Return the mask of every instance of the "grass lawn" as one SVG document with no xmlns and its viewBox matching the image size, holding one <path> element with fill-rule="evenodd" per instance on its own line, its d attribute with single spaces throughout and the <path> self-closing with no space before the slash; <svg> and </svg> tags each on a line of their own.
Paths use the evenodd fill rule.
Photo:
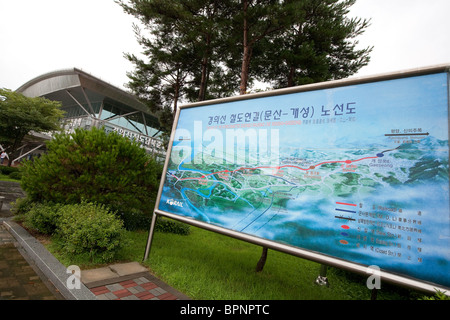
<svg viewBox="0 0 450 320">
<path fill-rule="evenodd" d="M 159 232 L 155 233 L 151 252 L 147 260 L 142 262 L 148 235 L 147 231 L 127 232 L 127 244 L 120 254 L 119 261 L 138 261 L 148 267 L 154 275 L 193 299 L 200 300 L 370 300 L 371 292 L 366 286 L 367 277 L 354 274 L 334 268 L 328 268 L 329 287 L 319 286 L 314 283 L 320 271 L 320 264 L 269 249 L 266 265 L 261 273 L 254 272 L 262 251 L 261 247 L 199 228 L 191 227 L 191 234 L 187 236 Z M 424 294 L 388 284 L 383 282 L 377 296 L 377 300 L 407 300 L 421 298 Z M 49 248 L 63 264 L 77 264 L 83 269 L 98 267 L 87 259 L 71 260 L 59 255 L 51 243 Z"/>
</svg>

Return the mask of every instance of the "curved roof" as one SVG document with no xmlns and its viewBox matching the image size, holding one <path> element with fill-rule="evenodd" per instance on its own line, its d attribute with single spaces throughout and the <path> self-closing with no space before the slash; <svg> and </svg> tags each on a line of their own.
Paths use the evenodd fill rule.
<svg viewBox="0 0 450 320">
<path fill-rule="evenodd" d="M 79 97 L 80 101 L 87 101 L 85 100 L 95 101 L 100 99 L 109 98 L 119 102 L 150 115 L 157 116 L 151 112 L 148 108 L 133 95 L 98 78 L 88 73 L 76 68 L 71 68 L 50 72 L 39 76 L 27 82 L 17 89 L 17 91 L 28 97 L 32 97 L 45 96 L 53 100 L 63 100 L 67 96 L 66 91 L 75 96 Z"/>
</svg>

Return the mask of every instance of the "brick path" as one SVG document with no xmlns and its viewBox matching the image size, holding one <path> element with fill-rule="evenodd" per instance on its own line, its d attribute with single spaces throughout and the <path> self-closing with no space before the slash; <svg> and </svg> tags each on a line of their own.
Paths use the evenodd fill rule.
<svg viewBox="0 0 450 320">
<path fill-rule="evenodd" d="M 190 298 L 171 287 L 164 282 L 150 274 L 147 268 L 137 262 L 127 262 L 123 263 L 112 264 L 104 267 L 86 270 L 81 270 L 81 280 L 86 287 L 95 295 L 98 300 L 190 300 Z"/>
<path fill-rule="evenodd" d="M 49 289 L 50 283 L 45 284 L 32 266 L 21 254 L 15 244 L 14 239 L 4 227 L 1 223 L 0 226 L 0 300 L 57 300 L 62 298 L 55 292 L 53 292 Z"/>
<path fill-rule="evenodd" d="M 144 275 L 140 277 L 111 284 L 95 287 L 90 289 L 97 297 L 100 300 L 178 300 L 179 298 L 175 295 L 167 291 L 145 277 Z"/>
<path fill-rule="evenodd" d="M 3 205 L 0 211 L 0 300 L 24 299 L 29 300 L 42 300 L 65 299 L 62 294 L 58 291 L 20 245 L 3 224 L 3 219 L 8 219 L 13 216 L 10 210 L 10 202 L 24 195 L 20 188 L 20 184 L 0 181 L 0 196 L 4 198 Z M 190 300 L 190 298 L 172 288 L 150 274 L 146 268 L 136 262 L 109 266 L 98 270 L 87 270 L 81 271 L 83 279 L 83 274 L 91 276 L 90 283 L 83 282 L 90 297 L 92 292 L 97 300 Z M 104 278 L 105 272 L 108 276 Z"/>
</svg>

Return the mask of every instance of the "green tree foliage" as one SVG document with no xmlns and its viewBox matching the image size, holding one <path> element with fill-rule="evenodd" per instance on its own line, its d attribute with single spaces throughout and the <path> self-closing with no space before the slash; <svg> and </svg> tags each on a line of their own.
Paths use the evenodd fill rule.
<svg viewBox="0 0 450 320">
<path fill-rule="evenodd" d="M 237 48 L 241 48 L 241 58 L 236 61 L 241 61 L 240 78 L 239 94 L 246 94 L 248 85 L 252 78 L 251 67 L 253 58 L 259 54 L 258 49 L 260 43 L 275 36 L 281 31 L 287 27 L 291 21 L 292 13 L 289 1 L 267 0 L 243 0 L 238 2 L 237 10 L 233 17 L 230 35 L 232 39 L 241 39 Z"/>
<path fill-rule="evenodd" d="M 120 214 L 132 210 L 136 210 L 145 214 L 150 214 L 153 210 L 161 169 L 160 165 L 137 144 L 115 133 L 106 133 L 101 129 L 94 128 L 89 131 L 78 129 L 72 134 L 63 133 L 56 135 L 48 144 L 48 153 L 32 162 L 26 162 L 23 167 L 22 186 L 31 201 L 40 202 L 44 201 L 65 204 L 72 204 L 79 203 L 84 200 L 95 203 L 107 205 L 110 209 Z"/>
<path fill-rule="evenodd" d="M 356 0 L 179 0 L 175 1 L 153 0 L 116 0 L 126 13 L 133 15 L 144 25 L 149 34 L 144 35 L 136 26 L 137 39 L 144 49 L 143 56 L 139 58 L 132 54 L 125 55 L 135 65 L 135 70 L 129 74 L 129 88 L 155 110 L 162 110 L 166 121 L 166 128 L 171 128 L 173 117 L 169 115 L 183 101 L 190 102 L 247 93 L 249 87 L 255 80 L 264 81 L 278 88 L 347 77 L 355 73 L 362 67 L 368 64 L 371 48 L 357 49 L 357 39 L 369 25 L 369 21 L 357 18 L 348 18 L 349 9 Z"/>
<path fill-rule="evenodd" d="M 125 11 L 139 19 L 150 35 L 144 36 L 138 26 L 134 27 L 137 40 L 144 50 L 144 59 L 131 53 L 124 56 L 135 65 L 135 70 L 127 74 L 130 80 L 128 87 L 154 111 L 161 110 L 161 121 L 169 131 L 172 125 L 173 117 L 180 101 L 190 101 L 203 100 L 222 96 L 224 91 L 231 91 L 228 76 L 219 65 L 223 59 L 222 54 L 226 50 L 218 50 L 223 44 L 219 35 L 221 29 L 225 29 L 225 21 L 224 16 L 230 16 L 228 6 L 229 0 L 214 0 L 210 1 L 196 0 L 167 1 L 161 0 L 143 1 L 139 0 L 132 0 L 129 5 L 123 1 L 118 1 Z"/>
<path fill-rule="evenodd" d="M 10 159 L 14 159 L 17 155 L 17 149 L 19 148 L 24 137 L 32 131 L 37 133 L 42 132 L 48 132 L 60 130 L 60 121 L 64 115 L 61 109 L 61 103 L 43 98 L 29 98 L 7 89 L 0 89 L 0 144 L 7 150 Z M 9 165 L 12 165 L 10 160 Z"/>
<path fill-rule="evenodd" d="M 357 18 L 346 18 L 350 8 L 356 0 L 347 0 L 343 1 L 333 0 L 326 1 L 318 0 L 306 0 L 304 1 L 291 1 L 291 14 L 290 18 L 292 22 L 275 37 L 265 39 L 258 50 L 262 53 L 256 57 L 253 66 L 253 71 L 259 80 L 270 82 L 277 88 L 287 87 L 344 78 L 356 73 L 359 69 L 369 63 L 369 57 L 372 47 L 356 49 L 358 42 L 356 38 L 362 34 L 369 25 L 370 21 Z"/>
</svg>

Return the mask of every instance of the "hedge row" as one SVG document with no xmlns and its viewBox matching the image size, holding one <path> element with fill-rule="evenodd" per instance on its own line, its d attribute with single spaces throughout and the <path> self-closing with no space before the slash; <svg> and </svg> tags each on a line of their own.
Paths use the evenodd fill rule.
<svg viewBox="0 0 450 320">
<path fill-rule="evenodd" d="M 18 170 L 20 169 L 16 167 L 0 166 L 0 173 L 4 175 L 9 176 L 9 178 L 14 179 L 20 180 L 22 175 L 22 173 Z"/>
<path fill-rule="evenodd" d="M 44 203 L 32 202 L 25 197 L 16 201 L 14 208 L 15 214 L 23 217 L 25 226 L 40 233 L 57 237 L 62 250 L 68 254 L 88 254 L 91 258 L 95 257 L 105 262 L 112 261 L 123 246 L 123 233 L 126 229 L 123 218 L 127 221 L 128 227 L 134 229 L 148 229 L 152 219 L 139 213 L 126 217 L 115 213 L 103 204 L 96 204 L 83 201 L 79 204 L 72 204 L 66 205 L 48 202 Z M 175 221 L 159 218 L 155 228 L 159 232 L 167 232 L 185 235 L 190 233 L 189 226 Z"/>
<path fill-rule="evenodd" d="M 105 262 L 113 260 L 122 246 L 123 241 L 123 222 L 115 214 L 111 212 L 104 205 L 85 202 L 78 204 L 65 205 L 49 203 L 34 203 L 29 206 L 28 211 L 24 217 L 24 225 L 29 228 L 44 234 L 55 236 L 60 239 L 61 250 L 70 255 L 87 254 L 92 258 L 95 257 L 100 259 Z"/>
</svg>

